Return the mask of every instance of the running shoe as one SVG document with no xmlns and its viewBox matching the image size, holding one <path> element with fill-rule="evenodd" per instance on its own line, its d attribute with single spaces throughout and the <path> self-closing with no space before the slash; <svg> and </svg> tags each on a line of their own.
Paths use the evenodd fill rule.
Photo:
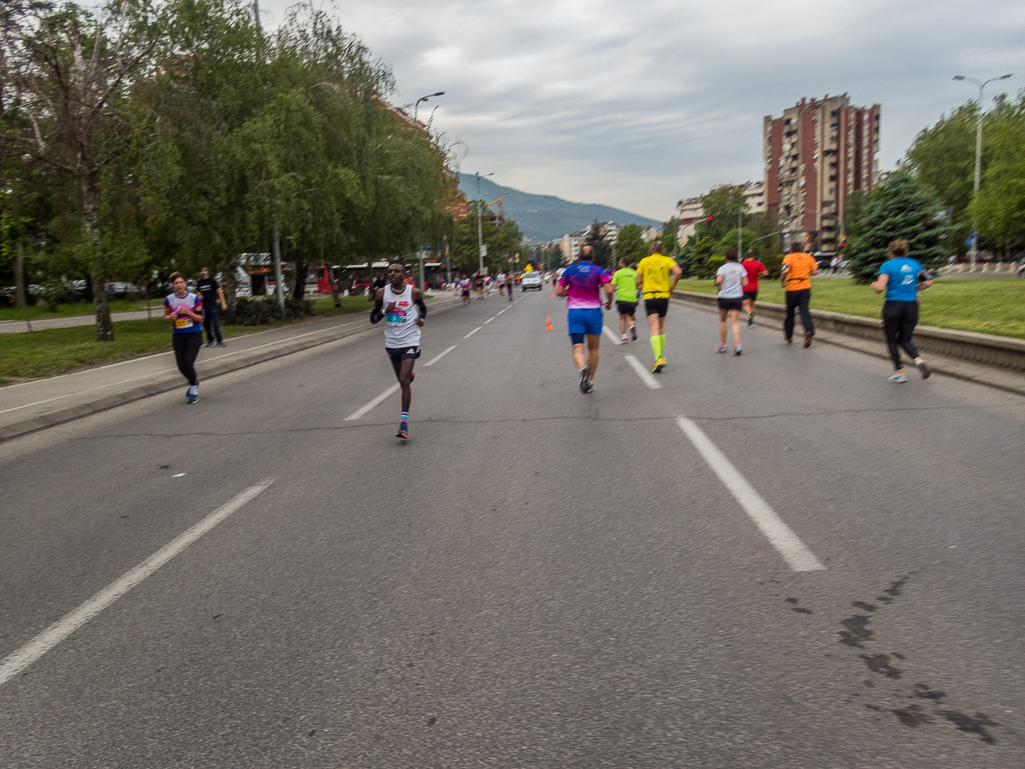
<svg viewBox="0 0 1025 769">
<path fill-rule="evenodd" d="M 785 344 L 789 346 L 790 344 L 791 346 L 793 341 L 791 337 L 786 337 L 785 340 Z"/>
<path fill-rule="evenodd" d="M 716 348 L 715 352 L 717 353 L 724 354 L 728 352 L 728 348 L 724 345 L 720 345 Z"/>
<path fill-rule="evenodd" d="M 895 373 L 888 377 L 888 381 L 894 383 L 906 383 L 908 380 L 905 374 L 899 373 Z"/>
<path fill-rule="evenodd" d="M 408 432 L 408 426 L 401 423 L 399 429 L 396 435 L 396 437 L 407 441 L 409 437 Z"/>
<path fill-rule="evenodd" d="M 588 380 L 589 372 L 589 368 L 585 366 L 584 368 L 580 369 L 579 376 L 579 388 L 581 392 L 585 394 L 589 392 L 589 385 Z"/>
<path fill-rule="evenodd" d="M 218 347 L 226 347 L 227 345 L 222 341 L 223 342 L 219 342 L 215 345 Z"/>
<path fill-rule="evenodd" d="M 209 347 L 207 348 L 214 346 L 214 342 L 212 340 L 205 345 L 205 347 Z"/>
<path fill-rule="evenodd" d="M 656 359 L 655 364 L 653 369 L 653 373 L 660 373 L 663 369 L 667 362 L 664 357 L 660 357 Z"/>
<path fill-rule="evenodd" d="M 199 401 L 198 389 L 198 385 L 196 386 L 190 386 L 187 391 L 187 403 L 191 405 Z"/>
<path fill-rule="evenodd" d="M 747 327 L 750 328 L 753 326 L 753 314 L 749 314 L 748 318 L 747 319 Z"/>
<path fill-rule="evenodd" d="M 920 358 L 915 360 L 915 365 L 920 371 L 922 379 L 928 379 L 931 375 L 931 371 L 928 365 L 923 359 Z"/>
<path fill-rule="evenodd" d="M 812 345 L 813 331 L 806 331 L 803 344 L 803 347 L 807 349 Z"/>
<path fill-rule="evenodd" d="M 736 356 L 740 356 L 742 353 L 742 346 L 738 346 L 734 348 L 733 355 Z"/>
<path fill-rule="evenodd" d="M 630 327 L 630 332 L 632 341 L 637 341 L 638 336 L 637 333 L 635 325 Z"/>
<path fill-rule="evenodd" d="M 629 336 L 626 334 L 622 334 L 621 344 L 625 345 L 629 343 Z"/>
</svg>

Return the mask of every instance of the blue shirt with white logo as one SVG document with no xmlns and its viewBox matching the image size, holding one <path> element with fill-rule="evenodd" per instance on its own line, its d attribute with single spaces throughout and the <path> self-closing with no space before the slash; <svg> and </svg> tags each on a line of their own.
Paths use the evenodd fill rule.
<svg viewBox="0 0 1025 769">
<path fill-rule="evenodd" d="M 917 282 L 919 274 L 923 269 L 922 265 L 917 261 L 908 257 L 897 257 L 888 260 L 882 264 L 879 271 L 880 276 L 885 274 L 889 276 L 886 291 L 886 301 L 917 301 Z"/>
</svg>

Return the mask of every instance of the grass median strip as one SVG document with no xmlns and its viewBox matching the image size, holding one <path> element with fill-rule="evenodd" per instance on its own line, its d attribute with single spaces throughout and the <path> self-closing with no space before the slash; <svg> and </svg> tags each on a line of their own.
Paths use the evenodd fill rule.
<svg viewBox="0 0 1025 769">
<path fill-rule="evenodd" d="M 1025 339 L 1025 281 L 1013 278 L 944 278 L 937 279 L 932 287 L 922 293 L 919 323 L 923 325 Z M 884 297 L 874 293 L 869 287 L 844 278 L 813 278 L 811 308 L 880 319 Z M 763 279 L 760 283 L 758 300 L 778 304 L 785 303 L 784 293 L 778 282 Z M 714 281 L 693 279 L 680 280 L 678 289 L 715 295 Z"/>
<path fill-rule="evenodd" d="M 111 343 L 96 342 L 94 325 L 88 325 L 0 335 L 0 385 L 9 383 L 13 380 L 54 376 L 87 367 L 97 366 L 170 349 L 171 330 L 169 324 L 162 319 L 162 311 L 156 313 L 159 319 L 114 322 L 115 341 Z M 315 317 L 325 317 L 369 311 L 371 304 L 365 297 L 344 297 L 341 309 L 334 307 L 330 298 L 317 299 L 314 303 Z M 275 326 L 222 326 L 223 336 L 230 338 L 265 330 Z"/>
</svg>

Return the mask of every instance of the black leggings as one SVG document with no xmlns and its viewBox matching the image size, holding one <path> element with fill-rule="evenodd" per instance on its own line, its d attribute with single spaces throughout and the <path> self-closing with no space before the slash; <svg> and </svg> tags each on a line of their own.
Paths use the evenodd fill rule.
<svg viewBox="0 0 1025 769">
<path fill-rule="evenodd" d="M 918 320 L 918 303 L 914 301 L 885 301 L 882 313 L 883 325 L 888 347 L 895 369 L 902 369 L 900 350 L 902 348 L 913 358 L 919 357 L 919 353 L 912 340 L 913 332 Z"/>
<path fill-rule="evenodd" d="M 191 386 L 196 386 L 198 382 L 194 365 L 202 345 L 202 329 L 192 333 L 180 333 L 172 334 L 172 344 L 178 369 L 188 381 Z"/>
</svg>

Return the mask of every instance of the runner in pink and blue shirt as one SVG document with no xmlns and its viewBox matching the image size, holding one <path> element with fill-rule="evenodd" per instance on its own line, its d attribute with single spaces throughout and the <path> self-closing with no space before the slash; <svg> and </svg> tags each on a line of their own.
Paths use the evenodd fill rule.
<svg viewBox="0 0 1025 769">
<path fill-rule="evenodd" d="M 582 393 L 592 392 L 595 372 L 599 361 L 599 350 L 603 321 L 602 309 L 603 304 L 602 291 L 606 294 L 604 302 L 605 309 L 610 309 L 614 292 L 608 273 L 593 263 L 593 247 L 585 246 L 581 249 L 580 260 L 566 269 L 558 281 L 557 296 L 567 297 L 567 311 L 568 331 L 571 338 L 574 361 L 579 371 L 579 386 Z M 585 337 L 587 346 L 586 357 L 584 351 Z"/>
</svg>

